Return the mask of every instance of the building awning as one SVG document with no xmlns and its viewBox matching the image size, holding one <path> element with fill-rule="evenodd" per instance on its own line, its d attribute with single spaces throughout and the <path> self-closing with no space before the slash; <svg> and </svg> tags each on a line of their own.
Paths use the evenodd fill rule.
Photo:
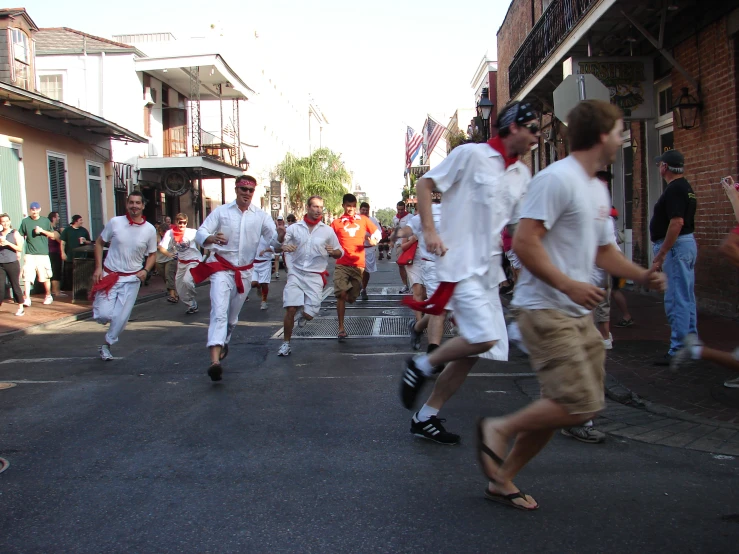
<svg viewBox="0 0 739 554">
<path fill-rule="evenodd" d="M 247 99 L 255 93 L 228 65 L 219 54 L 215 54 L 201 55 L 149 58 L 140 58 L 135 60 L 135 69 L 139 72 L 146 72 L 192 100 L 191 87 L 191 80 L 195 78 L 194 72 L 195 68 L 199 68 L 200 91 L 200 100 L 235 99 Z M 219 97 L 217 85 L 221 85 L 221 92 Z"/>
<path fill-rule="evenodd" d="M 138 135 L 127 129 L 103 118 L 40 94 L 17 87 L 4 82 L 0 82 L 0 110 L 6 110 L 16 107 L 21 109 L 28 114 L 34 114 L 38 116 L 34 121 L 34 127 L 58 133 L 65 128 L 118 140 L 140 143 L 147 143 L 148 139 Z M 0 111 L 0 118 L 5 114 Z M 9 115 L 12 120 L 12 112 Z"/>
<path fill-rule="evenodd" d="M 234 178 L 243 175 L 244 171 L 240 168 L 219 161 L 214 159 L 202 156 L 189 156 L 187 157 L 161 157 L 139 158 L 137 164 L 137 169 L 149 171 L 185 170 L 189 173 L 197 174 L 202 178 Z"/>
</svg>

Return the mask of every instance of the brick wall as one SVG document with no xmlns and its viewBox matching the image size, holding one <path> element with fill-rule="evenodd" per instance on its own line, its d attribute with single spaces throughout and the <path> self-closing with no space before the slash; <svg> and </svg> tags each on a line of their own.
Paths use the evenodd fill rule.
<svg viewBox="0 0 739 554">
<path fill-rule="evenodd" d="M 685 154 L 686 164 L 685 176 L 690 182 L 698 198 L 698 211 L 696 215 L 696 239 L 700 250 L 696 270 L 696 294 L 701 307 L 732 316 L 736 314 L 736 307 L 739 302 L 739 272 L 718 253 L 717 249 L 725 235 L 736 223 L 732 209 L 719 183 L 722 176 L 732 174 L 736 179 L 739 166 L 738 148 L 737 101 L 739 93 L 737 85 L 737 38 L 727 36 L 727 19 L 725 18 L 704 29 L 675 48 L 674 55 L 677 61 L 700 82 L 703 107 L 699 128 L 688 130 L 674 129 L 675 148 Z M 678 71 L 672 70 L 673 97 L 676 102 L 683 87 L 689 87 L 692 94 L 697 94 Z"/>
</svg>

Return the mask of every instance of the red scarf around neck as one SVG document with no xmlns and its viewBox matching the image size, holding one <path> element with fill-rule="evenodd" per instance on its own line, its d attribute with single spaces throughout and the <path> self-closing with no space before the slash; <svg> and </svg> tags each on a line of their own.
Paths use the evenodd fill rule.
<svg viewBox="0 0 739 554">
<path fill-rule="evenodd" d="M 518 160 L 518 156 L 508 157 L 505 146 L 500 136 L 497 136 L 487 141 L 488 145 L 495 150 L 500 153 L 503 158 L 506 169 Z"/>
<path fill-rule="evenodd" d="M 409 214 L 407 211 L 403 210 L 404 211 L 398 211 L 396 216 L 399 222 L 401 220 Z"/>
<path fill-rule="evenodd" d="M 310 226 L 312 226 L 316 225 L 320 222 L 322 218 L 312 219 L 306 214 L 303 219 L 306 224 Z"/>
<path fill-rule="evenodd" d="M 126 217 L 129 223 L 129 225 L 142 225 L 146 223 L 146 219 L 143 215 L 142 217 L 142 221 L 140 222 L 135 222 L 128 213 L 126 213 Z"/>
<path fill-rule="evenodd" d="M 179 226 L 173 224 L 172 223 L 171 228 L 172 235 L 176 243 L 179 244 L 181 243 L 184 237 L 184 233 L 185 229 L 180 230 Z"/>
</svg>

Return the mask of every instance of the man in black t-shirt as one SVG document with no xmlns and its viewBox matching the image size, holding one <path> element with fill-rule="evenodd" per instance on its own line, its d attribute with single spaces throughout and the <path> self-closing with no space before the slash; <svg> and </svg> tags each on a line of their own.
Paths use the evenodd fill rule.
<svg viewBox="0 0 739 554">
<path fill-rule="evenodd" d="M 676 150 L 669 150 L 654 160 L 659 166 L 660 175 L 667 182 L 667 186 L 655 205 L 650 225 L 650 237 L 653 244 L 653 266 L 664 271 L 668 278 L 668 284 L 664 299 L 665 310 L 671 329 L 670 347 L 667 353 L 655 362 L 659 365 L 668 365 L 676 351 L 683 346 L 683 339 L 687 334 L 697 334 L 697 315 L 694 289 L 695 279 L 694 269 L 697 256 L 697 245 L 694 237 L 695 219 L 697 204 L 696 196 L 688 181 L 683 177 L 684 167 L 684 156 Z"/>
</svg>

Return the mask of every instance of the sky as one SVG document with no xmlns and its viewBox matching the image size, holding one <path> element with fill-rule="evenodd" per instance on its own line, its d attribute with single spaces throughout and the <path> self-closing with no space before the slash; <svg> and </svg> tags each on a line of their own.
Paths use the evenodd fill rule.
<svg viewBox="0 0 739 554">
<path fill-rule="evenodd" d="M 220 0 L 211 4 L 189 0 L 158 2 L 134 0 L 125 3 L 82 0 L 22 0 L 15 5 L 25 8 L 39 27 L 69 27 L 103 37 L 126 33 L 171 32 L 178 38 L 204 35 L 212 24 L 233 33 L 258 31 L 261 51 L 266 52 L 284 87 L 296 82 L 316 100 L 330 122 L 326 145 L 340 154 L 376 208 L 391 207 L 399 200 L 403 185 L 404 139 L 407 124 L 420 132 L 427 113 L 446 124 L 457 108 L 474 108 L 474 93 L 470 83 L 484 55 L 496 60 L 496 35 L 510 3 L 506 0 L 379 0 L 363 3 L 340 0 L 287 0 L 247 1 Z"/>
</svg>

